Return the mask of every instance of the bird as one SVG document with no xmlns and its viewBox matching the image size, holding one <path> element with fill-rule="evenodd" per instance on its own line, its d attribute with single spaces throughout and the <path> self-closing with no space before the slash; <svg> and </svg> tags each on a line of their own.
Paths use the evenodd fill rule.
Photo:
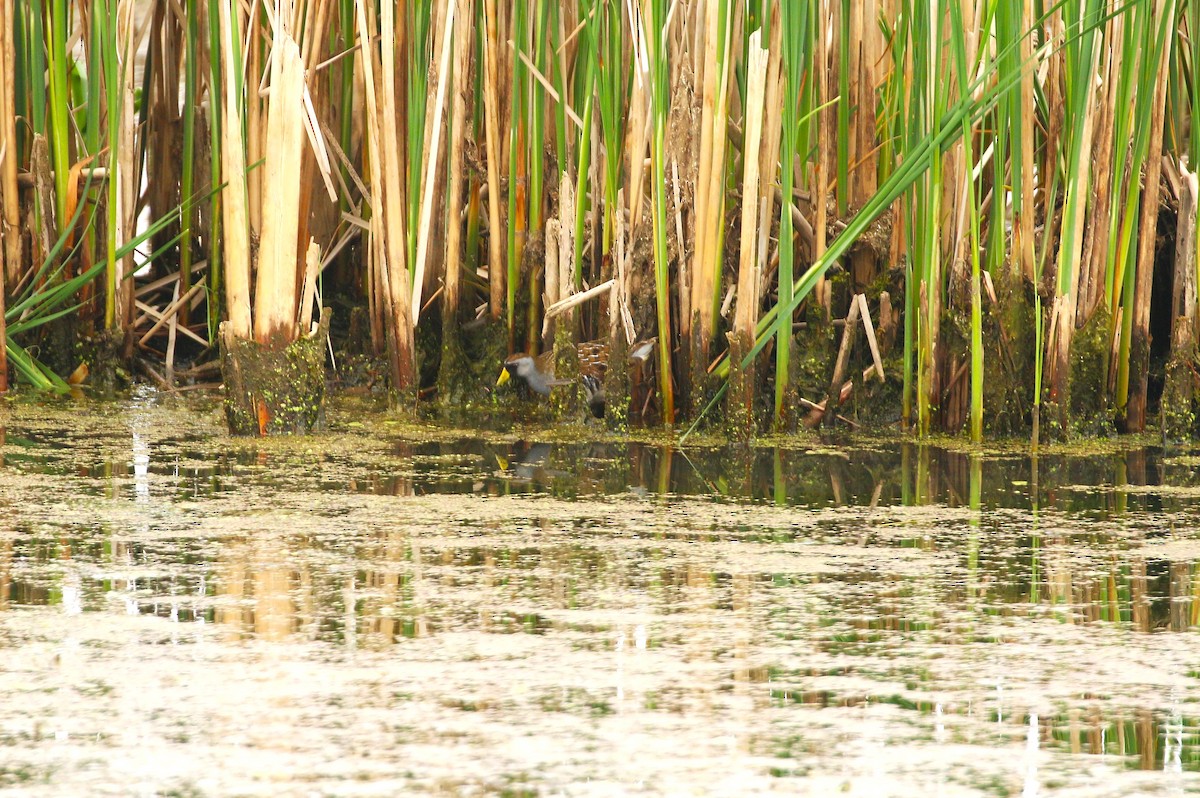
<svg viewBox="0 0 1200 798">
<path fill-rule="evenodd" d="M 554 379 L 554 354 L 551 350 L 536 357 L 522 352 L 515 353 L 507 358 L 496 383 L 498 388 L 514 378 L 521 380 L 531 391 L 542 396 L 548 396 L 554 387 L 569 384 L 569 380 Z M 610 347 L 606 341 L 583 342 L 576 346 L 576 353 L 579 363 L 580 383 L 583 388 L 588 409 L 595 418 L 604 418 L 606 403 L 603 381 L 609 359 Z M 631 362 L 648 360 L 656 339 L 652 339 L 634 345 L 629 352 Z"/>
<path fill-rule="evenodd" d="M 531 483 L 538 482 L 547 483 L 554 479 L 570 476 L 568 472 L 547 467 L 554 448 L 548 443 L 539 443 L 527 444 L 523 442 L 518 445 L 518 450 L 511 459 L 498 453 L 494 454 L 498 464 L 510 482 L 518 483 Z M 524 446 L 524 451 L 519 450 Z"/>
<path fill-rule="evenodd" d="M 509 356 L 505 361 L 496 383 L 497 387 L 504 385 L 513 377 L 523 381 L 530 390 L 543 396 L 548 396 L 554 386 L 566 383 L 553 379 L 553 368 L 554 364 L 553 351 L 549 351 L 535 358 L 523 352 L 519 352 Z"/>
</svg>

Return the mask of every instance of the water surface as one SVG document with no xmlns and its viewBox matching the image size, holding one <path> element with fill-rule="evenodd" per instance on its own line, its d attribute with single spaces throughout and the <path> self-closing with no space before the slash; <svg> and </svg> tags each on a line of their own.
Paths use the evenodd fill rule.
<svg viewBox="0 0 1200 798">
<path fill-rule="evenodd" d="M 1138 447 L 1077 456 L 972 455 L 906 444 L 793 442 L 782 448 L 677 449 L 637 443 L 551 443 L 548 438 L 423 433 L 360 407 L 334 408 L 331 433 L 310 440 L 238 441 L 224 436 L 216 407 L 142 395 L 122 404 L 8 405 L 0 455 L 0 793 L 19 795 L 545 795 L 1174 796 L 1200 792 L 1200 539 L 1200 459 Z"/>
</svg>

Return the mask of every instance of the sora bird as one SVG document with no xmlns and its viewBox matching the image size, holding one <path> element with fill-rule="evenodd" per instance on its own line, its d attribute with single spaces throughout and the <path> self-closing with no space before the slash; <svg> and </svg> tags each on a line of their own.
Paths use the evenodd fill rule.
<svg viewBox="0 0 1200 798">
<path fill-rule="evenodd" d="M 554 353 L 550 351 L 534 357 L 524 353 L 513 354 L 505 362 L 496 384 L 500 386 L 515 378 L 521 381 L 532 391 L 542 396 L 548 396 L 553 387 L 569 384 L 570 380 L 559 380 L 554 377 Z M 576 353 L 579 363 L 580 383 L 583 387 L 588 408 L 595 418 L 604 418 L 606 403 L 603 384 L 609 357 L 609 346 L 607 342 L 593 341 L 576 345 Z M 647 359 L 654 346 L 654 339 L 634 345 L 630 352 L 631 361 Z"/>
</svg>

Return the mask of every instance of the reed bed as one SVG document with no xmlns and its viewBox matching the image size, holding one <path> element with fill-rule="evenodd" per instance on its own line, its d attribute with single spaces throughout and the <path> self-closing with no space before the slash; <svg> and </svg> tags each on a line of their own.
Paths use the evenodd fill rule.
<svg viewBox="0 0 1200 798">
<path fill-rule="evenodd" d="M 59 392 L 85 378 L 78 365 L 134 367 L 168 390 L 195 374 L 211 375 L 219 324 L 233 336 L 278 349 L 313 332 L 322 306 L 345 309 L 338 347 L 380 362 L 396 401 L 485 406 L 505 353 L 554 351 L 565 372 L 570 344 L 606 338 L 616 358 L 643 340 L 658 340 L 648 369 L 618 370 L 607 389 L 637 397 L 612 423 L 719 424 L 724 417 L 738 434 L 818 425 L 901 426 L 923 436 L 940 431 L 1039 437 L 1143 430 L 1156 421 L 1169 439 L 1196 433 L 1196 203 L 1194 167 L 1199 11 L 1191 0 L 1086 0 L 1082 3 L 882 0 L 521 0 L 0 0 L 0 225 L 7 365 L 23 383 Z"/>
</svg>

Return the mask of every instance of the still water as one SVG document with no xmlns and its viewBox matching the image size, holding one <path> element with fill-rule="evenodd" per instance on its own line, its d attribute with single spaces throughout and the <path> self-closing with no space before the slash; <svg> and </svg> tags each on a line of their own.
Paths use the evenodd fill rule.
<svg viewBox="0 0 1200 798">
<path fill-rule="evenodd" d="M 537 795 L 1174 796 L 1200 792 L 1200 458 L 1138 448 L 1075 456 L 971 455 L 905 444 L 805 445 L 776 449 L 682 449 L 631 443 L 559 443 L 413 429 L 361 408 L 334 408 L 330 434 L 309 440 L 239 441 L 224 436 L 217 407 L 141 395 L 121 404 L 8 405 L 0 411 L 0 795 L 249 796 Z"/>
</svg>

